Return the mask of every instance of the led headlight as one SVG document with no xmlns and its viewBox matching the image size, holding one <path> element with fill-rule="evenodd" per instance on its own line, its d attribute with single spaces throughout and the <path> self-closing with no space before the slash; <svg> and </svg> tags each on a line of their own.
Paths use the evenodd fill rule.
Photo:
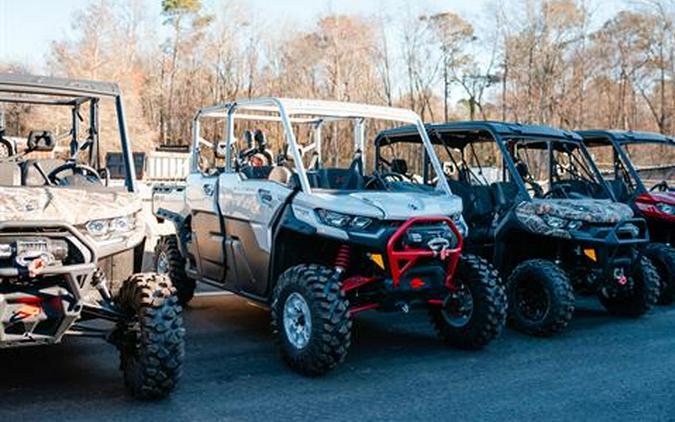
<svg viewBox="0 0 675 422">
<path fill-rule="evenodd" d="M 109 219 L 92 220 L 85 225 L 87 232 L 95 238 L 105 238 L 117 234 L 123 234 L 132 231 L 136 225 L 136 219 L 134 214 L 126 216 Z"/>
<path fill-rule="evenodd" d="M 547 215 L 542 215 L 541 217 L 544 222 L 550 227 L 556 229 L 563 229 L 568 223 L 569 222 L 565 219 L 553 216 Z"/>
<path fill-rule="evenodd" d="M 657 203 L 656 206 L 659 210 L 660 211 L 666 214 L 668 214 L 675 215 L 675 206 L 669 204 L 661 203 Z"/>
<path fill-rule="evenodd" d="M 319 218 L 324 224 L 338 228 L 345 229 L 363 230 L 369 227 L 374 221 L 372 218 L 361 216 L 353 216 L 337 212 L 320 209 L 316 211 Z"/>
<path fill-rule="evenodd" d="M 567 227 L 570 231 L 571 230 L 575 231 L 580 229 L 583 225 L 583 221 L 577 220 L 572 220 L 568 223 Z"/>
<path fill-rule="evenodd" d="M 463 238 L 467 236 L 468 232 L 468 227 L 461 213 L 460 213 L 453 216 L 452 217 L 453 222 L 459 231 L 461 235 Z"/>
<path fill-rule="evenodd" d="M 135 218 L 132 216 L 125 216 L 123 217 L 116 218 L 111 221 L 110 227 L 111 231 L 116 232 L 127 232 L 133 230 L 135 227 Z"/>
<path fill-rule="evenodd" d="M 94 220 L 87 223 L 85 227 L 90 234 L 95 237 L 100 237 L 104 236 L 109 233 L 110 225 L 110 220 Z"/>
</svg>

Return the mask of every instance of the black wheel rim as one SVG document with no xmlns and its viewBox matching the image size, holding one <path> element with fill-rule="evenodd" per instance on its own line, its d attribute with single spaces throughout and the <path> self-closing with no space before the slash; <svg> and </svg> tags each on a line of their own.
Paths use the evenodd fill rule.
<svg viewBox="0 0 675 422">
<path fill-rule="evenodd" d="M 519 315 L 524 319 L 531 322 L 540 322 L 547 316 L 550 305 L 550 296 L 548 292 L 541 282 L 537 280 L 523 280 L 518 283 L 514 292 L 515 298 L 516 309 Z"/>
<path fill-rule="evenodd" d="M 461 289 L 455 292 L 450 293 L 446 298 L 443 304 L 442 313 L 444 319 L 448 325 L 457 328 L 462 328 L 468 325 L 473 314 L 474 308 L 474 301 L 470 289 L 463 285 L 462 285 Z"/>
</svg>

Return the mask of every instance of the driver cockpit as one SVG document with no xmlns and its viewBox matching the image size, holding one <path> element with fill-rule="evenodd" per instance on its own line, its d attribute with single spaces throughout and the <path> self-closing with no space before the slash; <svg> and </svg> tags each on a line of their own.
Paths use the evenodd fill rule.
<svg viewBox="0 0 675 422">
<path fill-rule="evenodd" d="M 98 138 L 98 98 L 81 97 L 70 99 L 58 99 L 21 97 L 21 99 L 0 99 L 0 103 L 8 103 L 10 108 L 13 102 L 27 103 L 31 108 L 45 106 L 70 109 L 69 119 L 63 116 L 62 121 L 70 120 L 71 125 L 68 131 L 56 136 L 52 130 L 36 129 L 30 130 L 27 135 L 17 134 L 19 146 L 15 138 L 9 139 L 6 135 L 7 130 L 3 118 L 0 133 L 0 186 L 59 186 L 82 185 L 103 185 L 106 172 L 100 165 Z M 89 106 L 89 118 L 86 139 L 80 140 L 80 125 L 83 119 L 80 113 L 82 108 Z M 56 151 L 57 145 L 69 138 L 68 151 Z M 54 126 L 59 127 L 58 115 L 54 112 Z"/>
</svg>

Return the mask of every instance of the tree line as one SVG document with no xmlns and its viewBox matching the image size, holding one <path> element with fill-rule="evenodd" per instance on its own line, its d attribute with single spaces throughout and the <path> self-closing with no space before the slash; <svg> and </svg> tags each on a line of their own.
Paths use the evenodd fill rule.
<svg viewBox="0 0 675 422">
<path fill-rule="evenodd" d="M 452 11 L 430 14 L 416 8 L 415 2 L 401 3 L 394 15 L 381 10 L 370 15 L 323 14 L 306 30 L 282 24 L 263 12 L 232 1 L 206 5 L 199 0 L 162 0 L 161 28 L 148 14 L 146 0 L 98 0 L 73 15 L 71 35 L 52 43 L 47 69 L 56 76 L 119 81 L 125 94 L 130 128 L 136 144 L 149 147 L 156 143 L 189 144 L 191 118 L 199 107 L 240 98 L 265 95 L 330 99 L 407 107 L 417 111 L 425 121 L 434 122 L 461 119 L 488 119 L 552 125 L 567 128 L 610 128 L 675 133 L 675 0 L 648 0 L 627 3 L 599 21 L 603 3 L 586 0 L 513 0 L 493 3 L 482 17 L 471 20 Z"/>
</svg>

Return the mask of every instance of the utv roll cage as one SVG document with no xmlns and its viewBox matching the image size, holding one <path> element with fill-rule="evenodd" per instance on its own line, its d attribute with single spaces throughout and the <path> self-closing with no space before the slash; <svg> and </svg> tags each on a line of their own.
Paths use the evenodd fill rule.
<svg viewBox="0 0 675 422">
<path fill-rule="evenodd" d="M 553 159 L 550 150 L 552 146 L 551 141 L 562 141 L 574 143 L 582 152 L 592 166 L 591 170 L 601 183 L 604 190 L 613 200 L 613 194 L 601 174 L 584 145 L 582 137 L 574 132 L 546 126 L 530 125 L 489 121 L 466 121 L 437 124 L 426 124 L 425 128 L 432 144 L 463 150 L 468 145 L 475 142 L 490 142 L 494 140 L 501 153 L 502 163 L 502 177 L 516 183 L 519 194 L 529 201 L 533 199 L 527 191 L 524 180 L 517 170 L 513 159 L 506 159 L 512 155 L 507 142 L 512 139 L 538 141 L 542 142 L 541 147 L 549 150 L 549 159 Z M 410 125 L 380 132 L 376 139 L 375 165 L 376 170 L 382 164 L 381 147 L 399 142 L 416 142 Z M 549 172 L 548 177 L 552 181 L 554 166 L 548 165 Z M 425 174 L 427 169 L 425 156 L 424 170 Z M 426 174 L 423 180 L 427 180 Z"/>
<path fill-rule="evenodd" d="M 409 131 L 419 137 L 424 145 L 430 164 L 439 175 L 443 174 L 440 162 L 434 154 L 429 154 L 433 147 L 422 122 L 416 113 L 406 109 L 330 101 L 267 97 L 222 104 L 204 108 L 199 110 L 193 120 L 193 134 L 191 172 L 199 172 L 199 150 L 203 141 L 200 137 L 200 126 L 202 119 L 216 118 L 227 118 L 227 123 L 224 136 L 225 140 L 225 172 L 232 172 L 232 159 L 235 119 L 268 121 L 282 123 L 287 144 L 292 155 L 301 190 L 310 195 L 312 190 L 302 158 L 305 153 L 313 151 L 321 163 L 322 153 L 322 125 L 327 122 L 345 120 L 351 120 L 354 124 L 354 152 L 360 152 L 361 165 L 366 154 L 365 129 L 365 120 L 369 119 L 393 121 L 410 124 Z M 313 141 L 310 145 L 304 146 L 299 145 L 293 129 L 294 124 L 298 125 L 303 124 L 312 127 Z M 446 180 L 441 180 L 438 188 L 448 194 L 452 194 Z M 217 151 L 217 146 L 213 144 L 213 149 Z"/>
<path fill-rule="evenodd" d="M 125 187 L 130 192 L 136 191 L 134 162 L 132 158 L 132 152 L 129 146 L 128 133 L 125 121 L 120 89 L 116 83 L 96 81 L 76 80 L 41 76 L 0 73 L 0 104 L 23 104 L 70 107 L 72 118 L 70 152 L 71 157 L 75 156 L 80 147 L 78 140 L 81 117 L 79 112 L 83 106 L 88 106 L 89 130 L 87 141 L 92 143 L 89 149 L 89 164 L 97 170 L 101 169 L 101 161 L 99 143 L 99 102 L 101 98 L 113 99 L 115 106 L 119 133 L 125 165 Z"/>
<path fill-rule="evenodd" d="M 646 143 L 668 145 L 675 147 L 675 138 L 661 134 L 648 132 L 619 131 L 603 130 L 589 130 L 576 132 L 583 138 L 585 144 L 590 147 L 605 145 L 612 145 L 614 170 L 617 175 L 620 170 L 619 160 L 636 184 L 635 188 L 638 193 L 648 193 L 649 189 L 644 184 L 642 178 L 635 166 L 623 147 L 625 145 L 641 143 Z"/>
</svg>

